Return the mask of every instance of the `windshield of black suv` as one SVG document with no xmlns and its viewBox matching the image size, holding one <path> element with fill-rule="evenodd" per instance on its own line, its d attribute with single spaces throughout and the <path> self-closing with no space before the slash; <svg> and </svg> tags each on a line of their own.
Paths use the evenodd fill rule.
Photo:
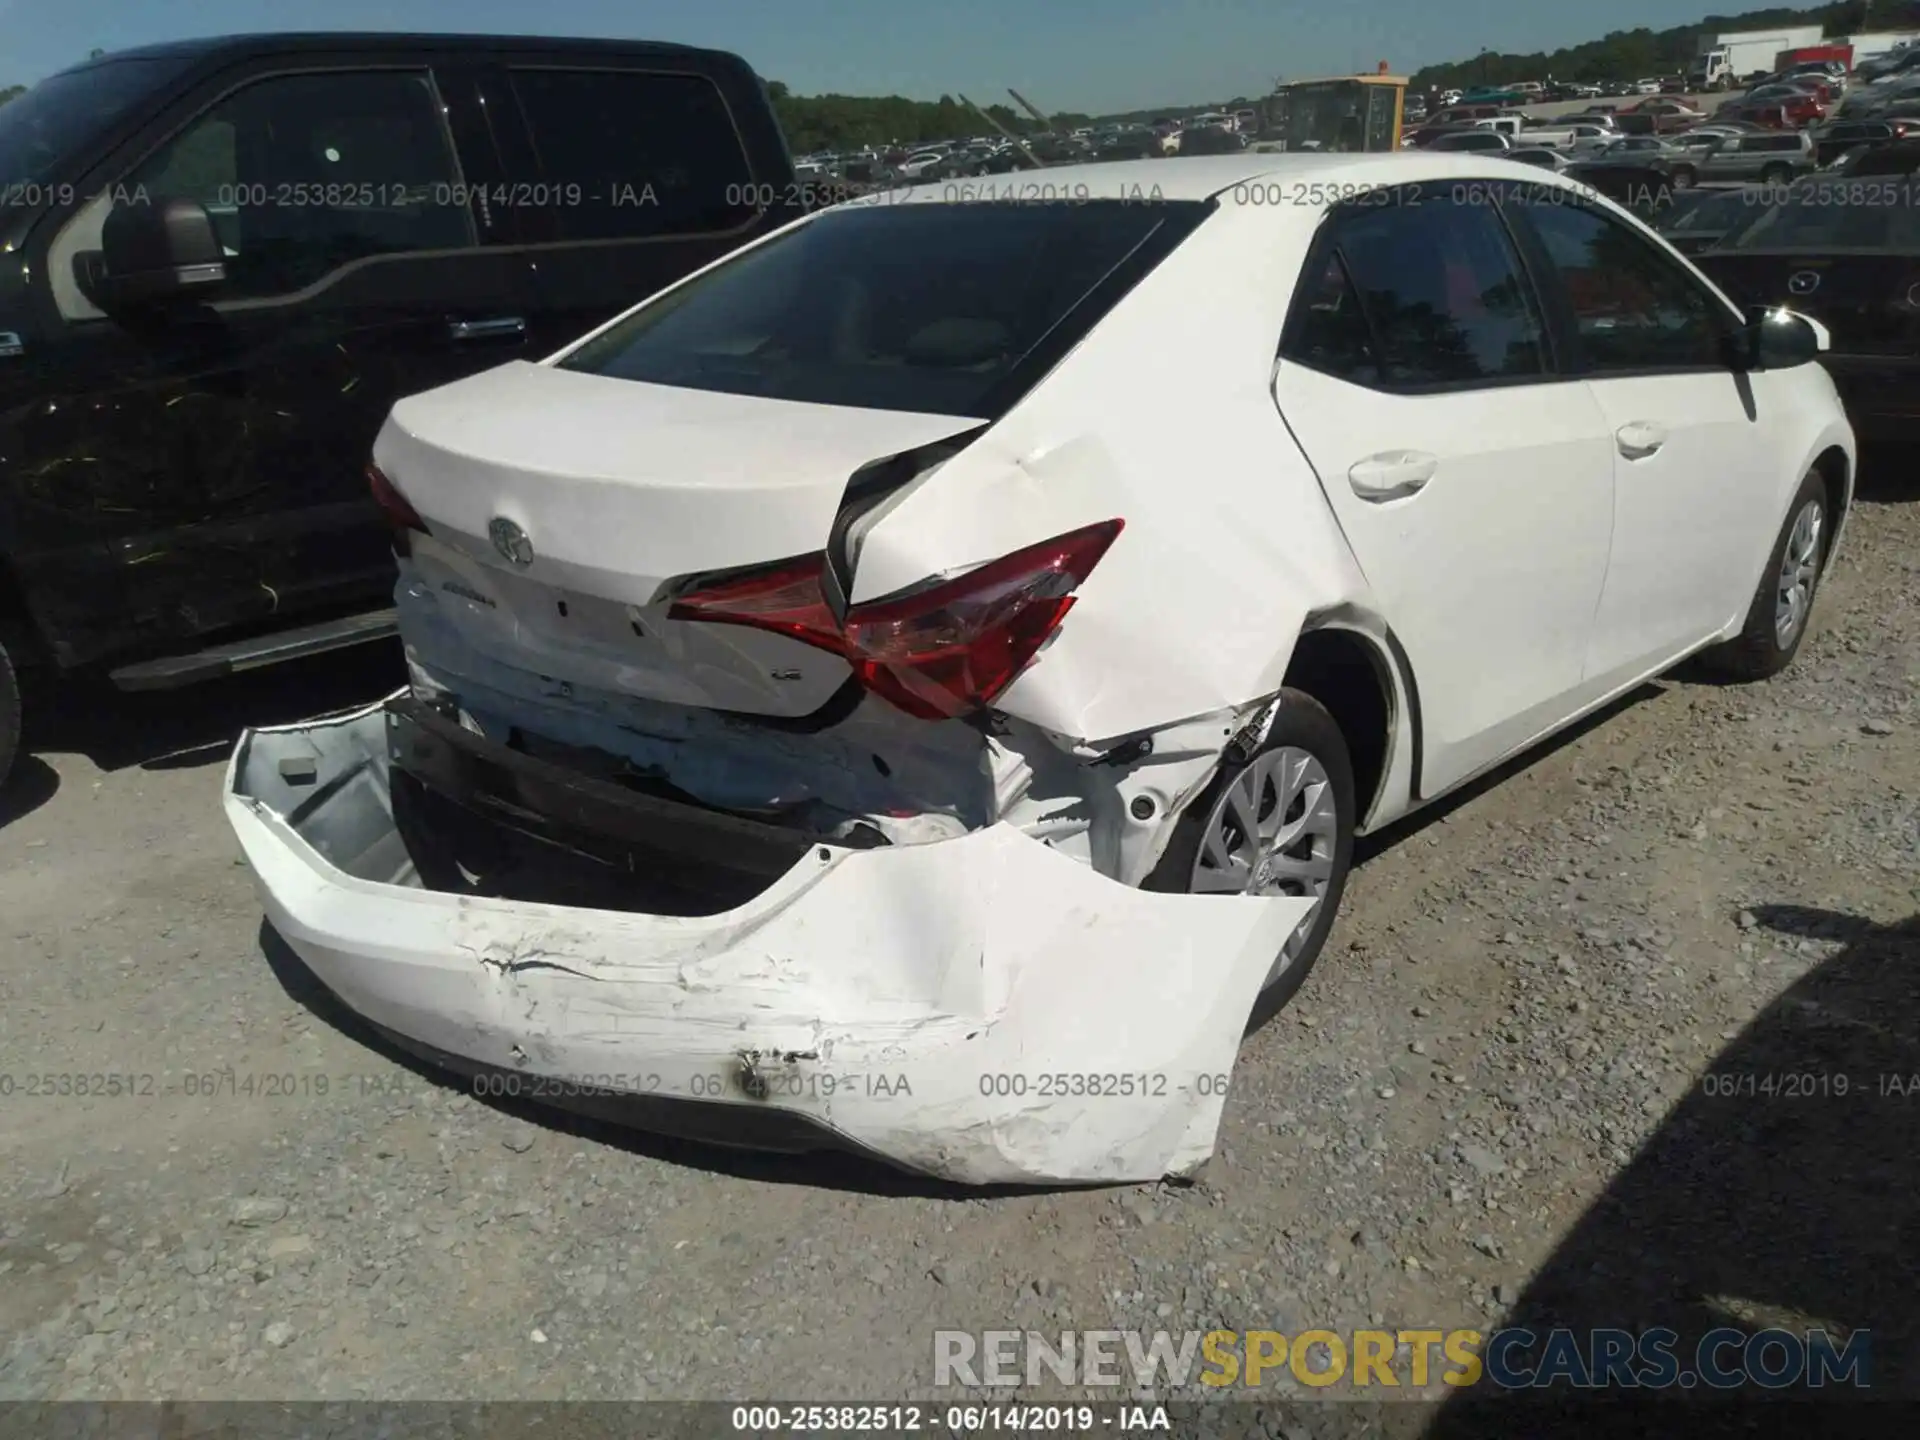
<svg viewBox="0 0 1920 1440">
<path fill-rule="evenodd" d="M 1909 186 L 1889 180 L 1852 180 L 1810 179 L 1792 186 L 1782 198 L 1754 205 L 1751 216 L 1719 241 L 1719 248 L 1738 250 L 1883 250 L 1920 252 L 1920 207 L 1913 206 Z"/>
<path fill-rule="evenodd" d="M 986 418 L 1000 385 L 1035 348 L 1082 337 L 1131 284 L 1119 277 L 1150 254 L 1163 255 L 1210 211 L 1206 203 L 1089 201 L 1056 203 L 852 203 L 814 218 L 671 292 L 559 362 L 562 368 L 678 387 L 822 404 Z"/>
<path fill-rule="evenodd" d="M 183 62 L 170 58 L 140 58 L 90 64 L 53 75 L 0 107 L 0 204 L 25 203 L 33 198 L 33 188 L 59 178 L 62 164 L 85 143 L 182 68 Z"/>
</svg>

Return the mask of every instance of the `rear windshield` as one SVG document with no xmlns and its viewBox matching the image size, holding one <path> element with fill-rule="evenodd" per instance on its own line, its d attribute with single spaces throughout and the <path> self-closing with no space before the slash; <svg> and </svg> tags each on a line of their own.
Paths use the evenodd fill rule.
<svg viewBox="0 0 1920 1440">
<path fill-rule="evenodd" d="M 1016 395 L 1033 364 L 1058 355 L 1085 334 L 1137 279 L 1211 211 L 1207 202 L 859 203 L 822 213 L 673 291 L 558 362 L 562 368 L 670 386 L 813 403 L 991 419 Z"/>
<path fill-rule="evenodd" d="M 1920 208 L 1912 205 L 1906 185 L 1868 180 L 1853 181 L 1816 179 L 1794 184 L 1780 200 L 1759 200 L 1749 217 L 1719 242 L 1720 248 L 1741 250 L 1830 248 L 1839 249 L 1920 251 Z"/>
<path fill-rule="evenodd" d="M 21 189 L 60 179 L 64 163 L 103 129 L 184 68 L 185 62 L 171 57 L 101 62 L 53 75 L 9 102 L 0 105 L 0 205 L 20 200 Z"/>
<path fill-rule="evenodd" d="M 1765 200 L 1742 191 L 1734 191 L 1714 194 L 1702 194 L 1682 208 L 1676 206 L 1658 227 L 1665 232 L 1710 231 L 1725 231 L 1736 227 L 1751 217 Z"/>
</svg>

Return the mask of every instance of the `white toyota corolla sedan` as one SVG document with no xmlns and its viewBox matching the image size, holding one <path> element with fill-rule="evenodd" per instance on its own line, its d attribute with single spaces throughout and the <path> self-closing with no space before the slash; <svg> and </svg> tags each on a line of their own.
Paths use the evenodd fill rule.
<svg viewBox="0 0 1920 1440">
<path fill-rule="evenodd" d="M 1756 679 L 1791 662 L 1850 503 L 1855 441 L 1818 354 L 1825 332 L 1788 312 L 1746 317 L 1683 258 L 1608 200 L 1550 174 L 1474 155 L 1244 155 L 1071 168 L 914 190 L 825 210 L 726 257 L 539 364 L 517 362 L 399 403 L 376 446 L 371 484 L 394 524 L 409 688 L 364 712 L 245 734 L 230 765 L 226 806 L 278 932 L 348 1007 L 486 1089 L 604 1110 L 652 1128 L 788 1150 L 839 1143 L 961 1182 L 1137 1180 L 1190 1172 L 1210 1155 L 1242 1034 L 1298 988 L 1334 926 L 1355 838 L 1419 809 L 1690 655 Z"/>
</svg>

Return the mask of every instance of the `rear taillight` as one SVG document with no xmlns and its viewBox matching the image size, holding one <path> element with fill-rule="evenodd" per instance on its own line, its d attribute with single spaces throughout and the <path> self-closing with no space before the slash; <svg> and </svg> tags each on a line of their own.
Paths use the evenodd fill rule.
<svg viewBox="0 0 1920 1440">
<path fill-rule="evenodd" d="M 425 523 L 412 506 L 377 466 L 370 463 L 365 469 L 372 497 L 383 513 L 390 527 L 398 534 L 410 531 L 428 533 Z"/>
<path fill-rule="evenodd" d="M 839 628 L 824 598 L 821 583 L 824 558 L 817 555 L 693 590 L 675 599 L 668 618 L 737 624 L 773 631 L 840 654 L 844 648 Z"/>
<path fill-rule="evenodd" d="M 817 557 L 715 584 L 677 598 L 668 618 L 744 625 L 779 633 L 840 655 L 851 665 L 863 686 L 910 714 L 927 719 L 952 718 L 987 706 L 1005 690 L 1056 630 L 1074 603 L 1073 591 L 1083 583 L 1124 526 L 1116 519 L 1063 535 L 906 594 L 852 606 L 837 624 L 820 589 L 823 561 Z"/>
</svg>

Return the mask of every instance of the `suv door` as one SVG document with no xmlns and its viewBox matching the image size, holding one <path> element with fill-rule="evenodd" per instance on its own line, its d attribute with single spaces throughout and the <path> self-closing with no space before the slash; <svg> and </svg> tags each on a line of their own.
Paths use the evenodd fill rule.
<svg viewBox="0 0 1920 1440">
<path fill-rule="evenodd" d="M 1548 330 L 1533 287 L 1493 197 L 1511 181 L 1451 186 L 1451 197 L 1374 195 L 1366 206 L 1335 209 L 1324 224 L 1299 282 L 1272 387 L 1280 412 L 1315 471 L 1413 671 L 1419 691 L 1423 758 L 1416 789 L 1430 796 L 1492 764 L 1577 710 L 1583 660 L 1607 568 L 1613 481 L 1611 441 L 1590 387 L 1557 373 Z"/>
<path fill-rule="evenodd" d="M 759 81 L 749 70 L 681 60 L 587 56 L 573 61 L 550 54 L 505 59 L 484 81 L 512 123 L 499 126 L 510 196 L 524 241 L 534 246 L 535 312 L 530 318 L 539 352 L 550 353 L 760 233 L 803 214 L 806 207 Z"/>
<path fill-rule="evenodd" d="M 1568 195 L 1535 193 L 1511 207 L 1568 339 L 1567 363 L 1587 381 L 1613 439 L 1615 480 L 1611 556 L 1587 659 L 1588 678 L 1606 688 L 1674 660 L 1722 627 L 1751 595 L 1756 562 L 1779 519 L 1762 478 L 1774 473 L 1755 384 L 1730 364 L 1738 317 L 1656 241 L 1629 223 Z"/>
<path fill-rule="evenodd" d="M 342 607 L 383 608 L 393 586 L 390 546 L 363 476 L 372 441 L 394 400 L 522 353 L 524 334 L 515 265 L 486 241 L 448 126 L 447 107 L 467 102 L 438 88 L 426 52 L 260 59 L 206 81 L 107 167 L 103 192 L 60 227 L 42 267 L 59 324 L 44 405 L 25 429 L 45 493 L 67 496 L 72 523 L 101 546 L 105 573 L 40 576 L 66 593 L 65 624 L 50 638 L 69 664 L 124 651 L 178 652 L 209 631 Z M 207 305 L 142 319 L 108 316 L 89 298 L 85 281 L 110 204 L 190 198 L 208 207 L 226 250 L 227 279 Z"/>
</svg>

